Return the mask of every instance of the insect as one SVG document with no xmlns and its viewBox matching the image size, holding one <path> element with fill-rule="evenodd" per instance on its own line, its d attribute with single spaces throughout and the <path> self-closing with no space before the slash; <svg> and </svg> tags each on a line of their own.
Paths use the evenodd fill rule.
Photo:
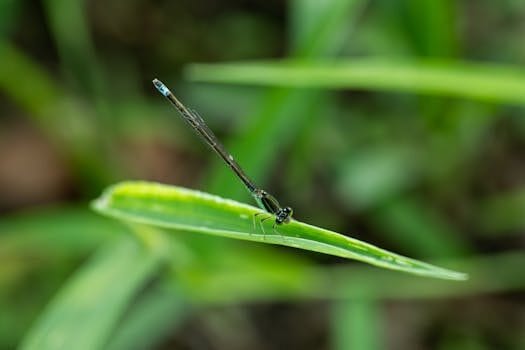
<svg viewBox="0 0 525 350">
<path fill-rule="evenodd" d="M 232 155 L 227 151 L 197 112 L 183 105 L 167 87 L 159 79 L 154 79 L 153 84 L 162 95 L 166 97 L 171 104 L 177 109 L 184 120 L 188 123 L 201 139 L 213 149 L 216 153 L 232 170 L 245 186 L 254 198 L 259 207 L 275 217 L 274 230 L 276 225 L 280 225 L 290 222 L 294 210 L 290 207 L 282 207 L 276 199 L 269 193 L 259 188 L 253 183 L 234 159 Z M 261 220 L 261 229 L 262 227 L 262 222 L 270 218 L 270 216 Z M 254 216 L 262 215 L 259 213 Z"/>
</svg>

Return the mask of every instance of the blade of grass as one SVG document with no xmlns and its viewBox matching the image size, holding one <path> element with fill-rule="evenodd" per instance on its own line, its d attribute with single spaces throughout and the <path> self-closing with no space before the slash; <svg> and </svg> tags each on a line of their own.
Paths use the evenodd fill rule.
<svg viewBox="0 0 525 350">
<path fill-rule="evenodd" d="M 78 256 L 91 251 L 103 242 L 120 234 L 124 234 L 127 230 L 124 226 L 116 224 L 112 221 L 102 219 L 85 208 L 81 208 L 65 206 L 27 211 L 3 217 L 0 221 L 0 257 L 22 255 L 33 252 L 40 256 L 47 255 L 56 257 L 61 256 Z"/>
<path fill-rule="evenodd" d="M 106 124 L 110 121 L 109 114 L 109 105 L 104 97 L 107 96 L 106 86 L 103 76 L 101 67 L 97 59 L 92 41 L 90 36 L 84 9 L 85 1 L 81 0 L 45 0 L 43 3 L 51 30 L 59 52 L 64 73 L 67 78 L 72 78 L 74 82 L 87 92 L 91 99 L 95 104 L 97 112 L 93 116 L 98 118 L 98 124 Z M 98 127 L 97 133 L 104 134 L 113 129 L 109 127 Z"/>
<path fill-rule="evenodd" d="M 73 99 L 42 69 L 28 57 L 16 48 L 5 42 L 0 42 L 0 56 L 2 60 L 0 67 L 0 88 L 7 96 L 26 110 L 32 121 L 48 135 L 50 139 L 72 164 L 72 168 L 83 181 L 80 181 L 87 190 L 99 189 L 116 178 L 114 165 L 99 155 L 107 153 L 101 152 L 102 144 L 96 130 L 96 126 L 92 123 L 93 117 L 90 111 Z"/>
<path fill-rule="evenodd" d="M 349 284 L 346 288 L 348 298 L 335 303 L 333 308 L 332 325 L 332 340 L 334 344 L 334 349 L 363 349 L 370 350 L 383 348 L 380 343 L 383 338 L 380 325 L 381 321 L 381 315 L 380 302 L 374 298 L 373 293 L 360 286 Z"/>
<path fill-rule="evenodd" d="M 262 212 L 254 207 L 201 192 L 158 184 L 142 182 L 126 182 L 110 187 L 93 205 L 94 209 L 103 214 L 123 220 L 161 227 L 273 244 L 279 244 L 362 261 L 373 265 L 430 277 L 461 280 L 465 279 L 467 275 L 437 267 L 392 253 L 363 242 L 320 228 L 296 221 L 280 226 L 275 230 L 272 229 L 272 220 L 267 220 L 264 224 L 259 220 L 259 224 L 255 223 L 254 215 Z"/>
<path fill-rule="evenodd" d="M 420 56 L 449 57 L 453 56 L 457 53 L 459 44 L 458 40 L 461 36 L 458 32 L 456 2 L 449 0 L 429 0 L 425 1 L 413 0 L 399 2 L 390 7 L 394 13 L 393 17 L 403 29 L 404 33 L 416 50 L 416 54 Z"/>
<path fill-rule="evenodd" d="M 130 310 L 111 338 L 106 349 L 115 350 L 151 349 L 169 335 L 178 325 L 183 320 L 187 310 L 185 297 L 183 292 L 177 289 L 173 283 L 170 288 L 162 286 L 162 282 L 158 283 L 135 303 Z"/>
<path fill-rule="evenodd" d="M 54 113 L 60 104 L 63 97 L 63 93 L 46 72 L 33 62 L 21 52 L 11 45 L 6 42 L 0 42 L 0 57 L 2 57 L 2 63 L 0 66 L 0 87 L 6 94 L 10 98 L 22 106 L 29 112 L 36 122 L 44 126 L 46 122 L 52 124 L 57 125 L 59 122 L 60 115 Z M 20 79 L 26 75 L 31 77 L 31 79 Z M 53 127 L 49 127 L 46 131 L 51 131 Z"/>
<path fill-rule="evenodd" d="M 87 262 L 81 270 L 77 272 L 52 301 L 22 342 L 21 349 L 37 349 L 41 350 L 50 349 L 102 349 L 110 337 L 111 332 L 135 293 L 149 280 L 157 269 L 161 254 L 157 254 L 150 250 L 145 249 L 134 240 L 129 237 L 125 237 L 113 244 L 103 246 L 101 250 Z"/>
<path fill-rule="evenodd" d="M 282 62 L 254 62 L 223 64 L 196 64 L 188 67 L 187 73 L 190 80 L 204 82 L 289 87 L 347 89 L 363 89 L 398 92 L 405 92 L 449 96 L 502 103 L 525 104 L 525 71 L 518 67 L 489 64 L 450 62 L 418 62 L 394 61 L 383 59 L 368 58 L 343 61 L 304 63 L 288 61 Z"/>
<path fill-rule="evenodd" d="M 525 255 L 521 250 L 503 253 L 457 260 L 449 260 L 447 264 L 468 273 L 469 279 L 466 283 L 450 283 L 438 280 L 428 280 L 422 281 L 414 276 L 387 273 L 387 271 L 376 271 L 371 279 L 372 269 L 366 266 L 358 267 L 338 267 L 330 269 L 325 269 L 321 272 L 322 282 L 318 282 L 319 287 L 309 289 L 311 297 L 326 298 L 328 294 L 337 299 L 348 297 L 348 291 L 344 288 L 350 284 L 358 285 L 368 290 L 379 299 L 403 300 L 456 298 L 484 294 L 490 294 L 525 290 L 525 276 L 521 270 L 525 262 Z"/>
<path fill-rule="evenodd" d="M 60 270 L 59 276 L 67 273 L 69 264 L 74 260 L 88 255 L 103 243 L 125 233 L 127 229 L 111 220 L 101 220 L 100 216 L 96 215 L 84 208 L 66 207 L 58 207 L 29 211 L 5 217 L 0 220 L 0 289 L 6 293 L 0 293 L 0 303 L 5 296 L 9 301 L 9 293 L 14 293 L 21 298 L 22 304 L 26 301 L 23 297 L 25 282 L 34 275 L 39 275 L 44 271 L 52 275 L 51 270 L 56 269 Z M 48 275 L 45 283 L 38 284 L 40 289 L 54 289 L 58 281 Z M 39 298 L 31 297 L 31 304 L 38 304 Z M 8 327 L 14 323 L 13 318 Z M 34 264 L 36 258 L 39 264 Z M 9 312 L 5 310 L 4 316 Z"/>
<path fill-rule="evenodd" d="M 295 0 L 290 2 L 291 31 L 290 38 L 292 49 L 292 56 L 304 59 L 336 56 L 343 47 L 348 36 L 350 27 L 353 26 L 365 5 L 367 1 L 363 0 L 333 0 L 329 1 L 307 0 Z"/>
<path fill-rule="evenodd" d="M 79 262 L 90 254 L 103 243 L 111 240 L 127 231 L 124 226 L 113 221 L 104 219 L 85 208 L 69 207 L 60 207 L 31 210 L 2 217 L 0 221 L 0 311 L 0 348 L 14 349 L 32 322 L 35 316 L 55 293 L 58 287 L 77 266 Z"/>
<path fill-rule="evenodd" d="M 525 253 L 517 251 L 457 260 L 447 260 L 446 266 L 452 266 L 457 270 L 468 271 L 469 281 L 462 283 L 451 283 L 445 280 L 423 280 L 417 276 L 405 274 L 394 274 L 390 271 L 364 265 L 338 265 L 334 267 L 311 266 L 296 270 L 294 288 L 284 287 L 287 282 L 285 278 L 266 278 L 261 282 L 257 293 L 238 293 L 244 288 L 241 282 L 249 271 L 244 268 L 240 270 L 236 266 L 218 267 L 211 266 L 201 271 L 200 284 L 190 290 L 193 297 L 195 289 L 196 302 L 215 304 L 227 304 L 245 302 L 300 300 L 334 300 L 347 299 L 356 295 L 349 293 L 348 286 L 359 286 L 359 290 L 366 290 L 378 300 L 432 300 L 448 298 L 466 298 L 477 295 L 524 291 L 525 287 L 525 276 L 522 272 L 522 267 L 525 263 Z M 257 274 L 257 279 L 265 275 Z M 256 261 L 259 265 L 265 261 Z M 273 263 L 270 257 L 268 264 Z M 238 281 L 230 284 L 229 281 Z"/>
<path fill-rule="evenodd" d="M 371 224 L 381 231 L 388 235 L 390 239 L 403 247 L 412 254 L 417 254 L 431 258 L 437 258 L 467 256 L 470 251 L 468 241 L 448 222 L 440 214 L 438 210 L 429 206 L 425 203 L 417 198 L 400 198 L 393 200 L 374 210 L 371 214 Z"/>
<path fill-rule="evenodd" d="M 253 116 L 251 125 L 234 142 L 227 144 L 228 148 L 251 177 L 262 184 L 270 174 L 271 164 L 279 159 L 274 156 L 295 137 L 295 133 L 293 126 L 303 124 L 311 115 L 312 106 L 317 102 L 317 91 L 302 91 L 294 89 L 271 89 L 268 93 L 257 110 L 257 114 Z M 353 23 L 364 0 L 325 0 L 325 6 L 318 7 L 318 11 L 310 14 L 311 18 L 297 18 L 291 13 L 292 19 L 304 21 L 301 25 L 291 24 L 295 31 L 290 34 L 297 36 L 290 41 L 298 43 L 294 49 L 294 57 L 311 58 L 331 56 L 340 49 L 343 41 L 342 34 L 348 35 L 348 29 Z M 243 198 L 245 192 L 237 186 L 230 185 L 235 181 L 228 169 L 221 164 L 216 163 L 210 172 L 207 188 L 212 192 L 232 198 Z M 312 6 L 312 2 L 304 4 L 300 1 L 294 1 L 292 5 L 291 11 L 303 11 L 296 9 L 301 6 Z"/>
</svg>

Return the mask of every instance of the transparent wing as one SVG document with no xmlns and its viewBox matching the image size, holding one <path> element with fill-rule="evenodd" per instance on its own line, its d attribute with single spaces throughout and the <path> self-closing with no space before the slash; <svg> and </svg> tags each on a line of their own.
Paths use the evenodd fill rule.
<svg viewBox="0 0 525 350">
<path fill-rule="evenodd" d="M 212 131 L 207 125 L 197 111 L 187 108 L 187 113 L 181 113 L 183 116 L 212 149 L 223 159 L 245 185 L 251 193 L 257 189 L 257 188 L 245 173 L 229 152 L 227 152 L 225 148 Z"/>
</svg>

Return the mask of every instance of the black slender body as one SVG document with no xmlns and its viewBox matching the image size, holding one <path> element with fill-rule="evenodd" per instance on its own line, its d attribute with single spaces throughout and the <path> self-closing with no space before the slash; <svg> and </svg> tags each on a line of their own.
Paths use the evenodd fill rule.
<svg viewBox="0 0 525 350">
<path fill-rule="evenodd" d="M 157 79 L 153 79 L 153 84 L 161 94 L 167 98 L 170 102 L 179 112 L 183 118 L 196 132 L 225 162 L 243 183 L 248 190 L 252 195 L 260 207 L 267 212 L 276 216 L 275 223 L 278 225 L 289 222 L 294 211 L 289 207 L 281 207 L 278 201 L 271 195 L 265 191 L 256 187 L 234 159 L 232 155 L 227 152 L 224 147 L 219 141 L 214 134 L 207 126 L 202 118 L 194 111 L 185 107 L 163 83 Z"/>
</svg>

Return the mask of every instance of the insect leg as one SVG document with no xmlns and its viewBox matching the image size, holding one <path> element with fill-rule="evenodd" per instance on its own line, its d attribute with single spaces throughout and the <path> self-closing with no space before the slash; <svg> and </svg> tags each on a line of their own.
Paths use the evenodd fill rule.
<svg viewBox="0 0 525 350">
<path fill-rule="evenodd" d="M 285 236 L 283 236 L 283 234 L 276 229 L 277 225 L 277 224 L 275 221 L 272 227 L 272 229 L 274 233 L 275 234 L 280 236 L 283 243 L 287 241 L 286 240 Z"/>
</svg>

